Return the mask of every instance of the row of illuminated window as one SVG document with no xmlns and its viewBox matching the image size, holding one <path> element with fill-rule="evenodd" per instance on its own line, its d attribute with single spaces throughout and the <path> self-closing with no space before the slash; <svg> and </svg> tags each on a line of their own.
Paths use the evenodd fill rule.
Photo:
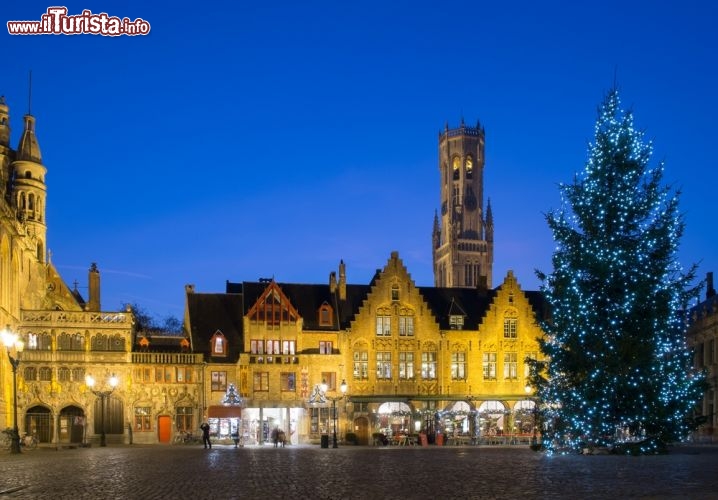
<svg viewBox="0 0 718 500">
<path fill-rule="evenodd" d="M 154 366 L 146 367 L 138 367 L 134 369 L 134 380 L 138 383 L 191 383 L 195 381 L 194 368 L 183 366 Z"/>
<path fill-rule="evenodd" d="M 297 374 L 293 370 L 279 373 L 279 387 L 281 392 L 296 392 L 297 384 Z M 270 381 L 270 373 L 262 371 L 255 371 L 252 376 L 252 388 L 254 392 L 265 392 L 269 391 Z M 227 389 L 227 371 L 212 371 L 210 378 L 210 386 L 212 391 L 220 391 L 225 392 Z M 326 384 L 328 393 L 337 391 L 337 377 L 335 372 L 321 372 L 321 381 Z"/>
<path fill-rule="evenodd" d="M 419 376 L 423 379 L 430 380 L 437 378 L 437 352 L 422 352 L 418 363 L 414 352 L 402 351 L 398 353 L 398 358 L 395 363 L 392 351 L 379 351 L 375 353 L 374 368 L 377 379 L 392 379 L 396 374 L 400 380 L 411 380 Z M 455 380 L 463 380 L 467 378 L 468 372 L 467 354 L 463 352 L 452 352 L 450 363 L 451 378 Z M 369 356 L 368 351 L 356 351 L 353 357 L 353 379 L 368 379 L 370 371 Z M 503 354 L 503 379 L 519 379 L 519 363 L 518 352 L 508 352 Z M 497 353 L 491 352 L 482 354 L 482 370 L 483 378 L 487 380 L 497 379 Z M 530 375 L 530 366 L 529 359 L 536 360 L 536 353 L 529 353 L 524 360 L 524 378 Z"/>
<path fill-rule="evenodd" d="M 111 335 L 98 334 L 91 337 L 90 344 L 90 349 L 94 351 L 125 351 L 126 340 L 121 334 Z M 52 350 L 52 336 L 48 333 L 28 333 L 23 335 L 24 344 L 24 348 L 28 350 Z M 57 336 L 57 349 L 71 351 L 85 351 L 85 336 L 78 333 L 75 334 L 63 333 Z"/>
<path fill-rule="evenodd" d="M 255 355 L 296 355 L 296 341 L 292 340 L 279 340 L 273 339 L 271 340 L 250 340 L 250 354 Z M 334 341 L 319 341 L 319 354 L 333 354 L 334 350 Z"/>
<path fill-rule="evenodd" d="M 405 337 L 414 336 L 415 332 L 414 327 L 414 316 L 400 316 L 394 320 L 398 326 L 399 337 Z M 376 336 L 391 336 L 392 330 L 392 317 L 387 315 L 376 315 Z M 506 318 L 503 325 L 504 329 L 503 336 L 507 339 L 516 339 L 518 336 L 518 320 L 515 318 Z M 464 322 L 464 315 L 449 315 L 450 325 L 452 329 L 462 329 Z"/>
<path fill-rule="evenodd" d="M 33 366 L 26 366 L 23 371 L 23 376 L 26 381 L 52 381 L 53 368 L 46 366 L 39 367 Z M 77 367 L 76 368 L 58 367 L 57 370 L 57 380 L 65 382 L 75 381 L 76 382 L 85 382 L 85 369 Z"/>
<path fill-rule="evenodd" d="M 195 425 L 193 408 L 188 406 L 175 407 L 175 423 L 177 432 L 194 432 Z M 153 420 L 151 407 L 135 407 L 134 412 L 134 431 L 139 432 L 149 432 L 153 431 L 152 424 Z"/>
<path fill-rule="evenodd" d="M 392 316 L 384 315 L 376 315 L 376 336 L 391 336 L 392 332 Z M 399 316 L 395 321 L 398 327 L 399 336 L 414 336 L 414 316 Z"/>
<path fill-rule="evenodd" d="M 296 341 L 292 340 L 277 340 L 279 339 L 261 340 L 250 340 L 250 353 L 256 355 L 294 355 L 296 352 Z"/>
<path fill-rule="evenodd" d="M 518 353 L 514 352 L 506 352 L 503 356 L 503 379 L 517 379 L 519 376 L 519 364 Z M 494 380 L 498 378 L 497 361 L 497 353 L 492 352 L 482 354 L 482 368 L 483 378 L 487 380 Z M 524 378 L 530 375 L 531 364 L 529 360 L 536 360 L 536 353 L 528 353 L 523 361 L 524 371 Z"/>
</svg>

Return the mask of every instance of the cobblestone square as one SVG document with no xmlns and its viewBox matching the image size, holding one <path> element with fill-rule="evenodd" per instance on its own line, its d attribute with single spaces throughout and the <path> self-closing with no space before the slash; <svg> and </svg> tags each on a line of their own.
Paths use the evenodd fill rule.
<svg viewBox="0 0 718 500">
<path fill-rule="evenodd" d="M 522 498 L 557 499 L 645 498 L 652 499 L 675 498 L 714 499 L 718 490 L 718 448 L 711 446 L 679 446 L 668 455 L 641 457 L 592 456 L 545 456 L 522 447 L 341 447 L 337 449 L 303 446 L 276 448 L 270 446 L 238 448 L 216 445 L 210 451 L 198 446 L 130 446 L 58 450 L 40 449 L 18 455 L 0 454 L 0 497 L 10 499 L 186 499 L 280 498 L 293 499 L 460 499 Z"/>
</svg>

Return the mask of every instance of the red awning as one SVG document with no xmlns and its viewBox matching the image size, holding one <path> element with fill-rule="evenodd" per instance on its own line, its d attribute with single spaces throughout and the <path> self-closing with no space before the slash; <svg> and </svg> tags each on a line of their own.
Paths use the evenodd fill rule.
<svg viewBox="0 0 718 500">
<path fill-rule="evenodd" d="M 241 418 L 241 407 L 235 406 L 210 406 L 208 409 L 208 418 Z"/>
</svg>

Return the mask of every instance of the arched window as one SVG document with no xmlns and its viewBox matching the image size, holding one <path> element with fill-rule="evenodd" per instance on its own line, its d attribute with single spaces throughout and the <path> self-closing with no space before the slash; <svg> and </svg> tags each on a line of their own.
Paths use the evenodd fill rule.
<svg viewBox="0 0 718 500">
<path fill-rule="evenodd" d="M 76 382 L 81 382 L 85 380 L 85 369 L 80 367 L 76 368 L 72 368 L 72 380 Z"/>
<path fill-rule="evenodd" d="M 460 168 L 461 162 L 459 157 L 455 157 L 453 160 L 453 180 L 459 180 L 460 178 Z"/>
<path fill-rule="evenodd" d="M 91 350 L 96 351 L 104 351 L 108 350 L 108 340 L 106 336 L 102 334 L 98 334 L 93 336 L 91 340 Z"/>
<path fill-rule="evenodd" d="M 466 159 L 465 165 L 466 171 L 466 176 L 467 180 L 472 178 L 473 170 L 473 160 L 471 156 L 469 154 Z"/>
<path fill-rule="evenodd" d="M 125 339 L 121 334 L 116 334 L 109 339 L 109 345 L 108 350 L 113 351 L 121 351 L 121 352 L 125 351 Z"/>
<path fill-rule="evenodd" d="M 50 350 L 52 342 L 50 334 L 46 333 L 28 333 L 26 336 L 26 340 L 25 347 L 29 350 Z"/>
<path fill-rule="evenodd" d="M 25 367 L 24 374 L 25 381 L 35 381 L 37 378 L 37 368 L 33 366 L 28 366 L 30 367 Z"/>
<path fill-rule="evenodd" d="M 52 379 L 52 368 L 45 366 L 44 366 L 39 369 L 39 379 L 42 381 L 51 381 Z"/>
</svg>

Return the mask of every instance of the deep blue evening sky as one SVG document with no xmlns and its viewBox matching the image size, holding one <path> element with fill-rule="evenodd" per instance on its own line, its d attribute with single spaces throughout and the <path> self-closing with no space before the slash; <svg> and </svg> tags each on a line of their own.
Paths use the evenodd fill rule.
<svg viewBox="0 0 718 500">
<path fill-rule="evenodd" d="M 482 122 L 486 130 L 485 197 L 490 197 L 495 219 L 494 285 L 512 268 L 524 289 L 538 289 L 534 268 L 549 271 L 553 243 L 543 213 L 560 206 L 558 182 L 570 182 L 583 167 L 599 104 L 617 76 L 623 104 L 635 112 L 636 123 L 654 142 L 654 161 L 666 160 L 666 181 L 682 189 L 681 206 L 687 225 L 679 256 L 682 264 L 700 263 L 699 275 L 718 270 L 715 198 L 718 176 L 714 148 L 718 134 L 718 6 L 714 1 L 490 2 L 295 2 L 235 2 L 173 3 L 137 1 L 63 3 L 73 15 L 84 10 L 151 22 L 150 35 L 114 38 L 89 35 L 13 36 L 0 34 L 3 63 L 0 91 L 10 104 L 13 146 L 17 145 L 28 103 L 28 72 L 32 70 L 32 107 L 47 174 L 48 245 L 52 260 L 68 284 L 78 280 L 86 297 L 87 269 L 96 261 L 102 274 L 102 309 L 117 310 L 123 302 L 138 303 L 155 316 L 183 316 L 185 283 L 194 283 L 198 292 L 223 292 L 225 282 L 271 277 L 283 282 L 324 283 L 344 258 L 349 282 L 366 284 L 396 249 L 418 285 L 432 285 L 431 228 L 439 197 L 436 137 L 445 124 Z M 2 20 L 37 20 L 54 3 L 31 1 L 5 3 Z"/>
</svg>

